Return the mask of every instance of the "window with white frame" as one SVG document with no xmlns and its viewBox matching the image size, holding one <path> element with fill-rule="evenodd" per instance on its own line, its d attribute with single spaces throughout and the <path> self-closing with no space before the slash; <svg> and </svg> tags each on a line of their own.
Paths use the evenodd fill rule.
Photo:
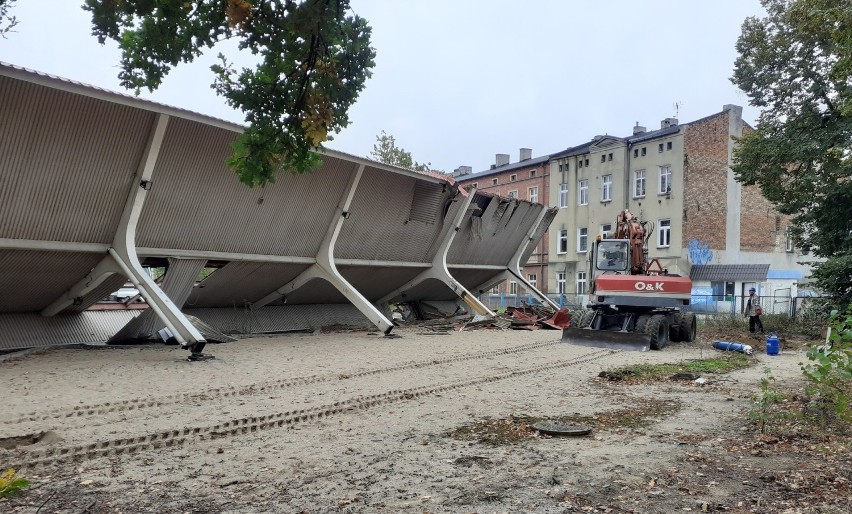
<svg viewBox="0 0 852 514">
<path fill-rule="evenodd" d="M 612 189 L 613 185 L 612 180 L 612 174 L 602 176 L 602 188 L 601 201 L 608 202 L 612 200 Z"/>
<path fill-rule="evenodd" d="M 588 249 L 588 228 L 578 228 L 577 251 L 580 252 L 586 252 Z"/>
<path fill-rule="evenodd" d="M 562 272 L 557 272 L 557 293 L 561 295 L 561 294 L 565 294 L 566 290 L 566 273 Z"/>
<path fill-rule="evenodd" d="M 517 198 L 518 196 L 518 190 L 508 191 L 508 197 L 511 198 Z"/>
<path fill-rule="evenodd" d="M 657 247 L 670 247 L 671 224 L 671 220 L 665 219 L 659 221 L 658 228 L 658 236 Z"/>
<path fill-rule="evenodd" d="M 499 289 L 499 285 L 495 285 L 491 290 L 491 294 L 496 295 L 497 295 L 500 293 Z"/>
<path fill-rule="evenodd" d="M 510 281 L 509 286 L 509 294 L 512 295 L 517 295 L 517 290 L 518 290 L 516 281 Z"/>
<path fill-rule="evenodd" d="M 533 178 L 537 176 L 537 169 L 536 171 L 535 169 L 530 171 L 530 177 Z"/>
<path fill-rule="evenodd" d="M 557 254 L 563 254 L 567 253 L 568 249 L 568 229 L 562 229 L 558 232 L 557 247 Z"/>
<path fill-rule="evenodd" d="M 558 207 L 563 208 L 568 207 L 568 183 L 561 183 L 559 186 L 559 194 Z"/>
<path fill-rule="evenodd" d="M 498 185 L 498 178 L 493 178 L 492 181 L 492 185 Z"/>
<path fill-rule="evenodd" d="M 528 274 L 528 280 L 529 284 L 533 287 L 536 287 L 537 277 L 537 275 L 535 274 Z"/>
<path fill-rule="evenodd" d="M 659 187 L 658 194 L 671 194 L 672 178 L 672 174 L 670 165 L 659 166 Z"/>
<path fill-rule="evenodd" d="M 605 224 L 601 224 L 600 229 L 600 234 L 602 238 L 611 238 L 612 236 L 612 225 L 611 223 L 607 223 Z"/>
<path fill-rule="evenodd" d="M 535 203 L 539 202 L 538 201 L 538 187 L 531 187 L 528 189 L 529 197 L 529 201 Z"/>
<path fill-rule="evenodd" d="M 638 170 L 634 172 L 634 198 L 641 198 L 645 196 L 646 192 L 646 174 L 645 170 Z"/>
<path fill-rule="evenodd" d="M 587 277 L 586 272 L 582 271 L 577 273 L 576 278 L 576 291 L 578 295 L 586 294 L 587 290 Z"/>
<path fill-rule="evenodd" d="M 578 181 L 578 205 L 588 205 L 588 179 Z"/>
<path fill-rule="evenodd" d="M 512 174 L 511 176 L 510 174 L 510 181 L 514 182 L 515 181 L 517 180 L 517 176 L 516 174 Z"/>
</svg>

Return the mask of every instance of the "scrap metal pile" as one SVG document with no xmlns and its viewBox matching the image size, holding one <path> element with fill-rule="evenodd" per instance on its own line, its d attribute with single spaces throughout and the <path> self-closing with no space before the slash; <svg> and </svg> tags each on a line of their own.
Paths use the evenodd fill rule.
<svg viewBox="0 0 852 514">
<path fill-rule="evenodd" d="M 433 307 L 428 303 L 420 302 L 415 309 L 400 309 L 396 311 L 395 322 L 398 326 L 420 328 L 427 332 L 433 333 L 482 329 L 493 329 L 532 330 L 545 329 L 562 330 L 570 325 L 571 315 L 567 308 L 554 309 L 548 306 L 538 305 L 527 305 L 523 307 L 509 307 L 493 316 L 472 315 L 466 312 L 459 313 L 459 309 L 451 314 L 442 311 Z"/>
</svg>

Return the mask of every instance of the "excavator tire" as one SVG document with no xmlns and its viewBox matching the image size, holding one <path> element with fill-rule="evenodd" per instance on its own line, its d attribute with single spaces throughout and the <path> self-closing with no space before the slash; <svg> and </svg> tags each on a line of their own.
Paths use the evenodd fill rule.
<svg viewBox="0 0 852 514">
<path fill-rule="evenodd" d="M 675 313 L 673 323 L 669 327 L 669 342 L 676 342 L 681 341 L 680 334 L 680 326 L 682 322 L 682 313 Z"/>
<path fill-rule="evenodd" d="M 651 337 L 650 348 L 654 350 L 661 350 L 668 344 L 669 326 L 666 316 L 662 315 L 653 315 L 645 326 L 644 333 Z"/>
<path fill-rule="evenodd" d="M 694 342 L 696 338 L 696 329 L 697 327 L 695 314 L 691 312 L 681 312 L 679 316 L 680 325 L 679 330 L 679 341 Z"/>
<path fill-rule="evenodd" d="M 637 316 L 634 332 L 641 333 L 645 333 L 645 328 L 648 322 L 651 318 L 651 315 L 647 314 Z"/>
<path fill-rule="evenodd" d="M 579 320 L 577 327 L 580 328 L 586 328 L 590 326 L 593 320 L 595 315 L 595 311 L 590 309 L 586 309 L 583 313 Z"/>
</svg>

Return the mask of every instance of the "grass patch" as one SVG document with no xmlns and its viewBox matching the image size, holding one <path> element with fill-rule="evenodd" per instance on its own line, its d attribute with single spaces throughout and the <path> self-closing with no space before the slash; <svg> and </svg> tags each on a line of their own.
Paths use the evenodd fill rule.
<svg viewBox="0 0 852 514">
<path fill-rule="evenodd" d="M 677 364 L 637 364 L 602 372 L 599 376 L 612 380 L 625 380 L 635 382 L 661 381 L 669 379 L 673 375 L 680 373 L 707 374 L 723 374 L 751 366 L 754 362 L 744 354 L 732 352 L 714 358 L 682 362 Z"/>
<path fill-rule="evenodd" d="M 554 422 L 569 425 L 586 425 L 596 430 L 610 430 L 622 428 L 640 428 L 650 426 L 660 418 L 676 413 L 681 407 L 679 402 L 649 399 L 629 407 L 586 416 L 577 414 L 553 417 L 543 417 L 524 415 L 512 415 L 506 418 L 485 418 L 449 431 L 446 435 L 455 439 L 465 441 L 473 441 L 492 446 L 497 446 L 518 444 L 526 440 L 540 437 L 540 433 L 531 426 L 540 422 Z"/>
</svg>

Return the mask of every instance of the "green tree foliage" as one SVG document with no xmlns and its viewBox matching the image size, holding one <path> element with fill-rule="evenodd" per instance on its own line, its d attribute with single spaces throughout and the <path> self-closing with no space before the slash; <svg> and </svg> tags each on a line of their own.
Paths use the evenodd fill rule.
<svg viewBox="0 0 852 514">
<path fill-rule="evenodd" d="M 431 171 L 431 163 L 420 163 L 413 160 L 411 153 L 396 145 L 396 141 L 394 136 L 388 134 L 383 130 L 380 135 L 376 136 L 377 141 L 370 153 L 371 156 L 374 160 L 399 167 L 417 171 Z"/>
<path fill-rule="evenodd" d="M 374 64 L 375 51 L 370 46 L 371 29 L 363 18 L 349 14 L 349 0 L 138 0 L 85 0 L 85 8 L 92 13 L 93 33 L 102 43 L 109 39 L 117 41 L 122 51 L 119 77 L 123 86 L 137 90 L 157 88 L 171 69 L 181 63 L 191 62 L 205 50 L 226 39 L 238 39 L 240 49 L 252 53 L 258 62 L 254 67 L 237 70 L 220 54 L 221 63 L 212 67 L 215 75 L 213 87 L 231 106 L 244 112 L 249 126 L 233 145 L 234 154 L 228 161 L 244 184 L 254 186 L 274 182 L 277 171 L 306 172 L 320 164 L 320 158 L 314 151 L 348 124 L 348 110 L 357 98 Z"/>
<path fill-rule="evenodd" d="M 814 276 L 819 286 L 834 295 L 841 304 L 848 304 L 852 298 L 852 149 L 852 2 L 845 0 L 761 0 L 768 16 L 761 18 L 747 18 L 736 46 L 739 54 L 731 81 L 749 95 L 751 104 L 762 109 L 756 129 L 740 138 L 733 169 L 738 180 L 747 185 L 757 184 L 765 196 L 784 214 L 792 215 L 792 234 L 798 246 L 827 260 L 815 266 Z"/>
<path fill-rule="evenodd" d="M 9 10 L 16 0 L 0 0 L 0 37 L 5 38 L 7 33 L 11 32 L 13 28 L 17 25 L 17 19 L 13 16 L 9 15 Z"/>
<path fill-rule="evenodd" d="M 831 330 L 827 345 L 812 348 L 807 355 L 811 363 L 806 365 L 802 365 L 803 373 L 812 383 L 821 400 L 829 404 L 840 419 L 847 422 L 852 420 L 852 409 L 850 405 L 852 401 L 852 307 L 846 313 L 833 316 L 830 323 Z"/>
</svg>

